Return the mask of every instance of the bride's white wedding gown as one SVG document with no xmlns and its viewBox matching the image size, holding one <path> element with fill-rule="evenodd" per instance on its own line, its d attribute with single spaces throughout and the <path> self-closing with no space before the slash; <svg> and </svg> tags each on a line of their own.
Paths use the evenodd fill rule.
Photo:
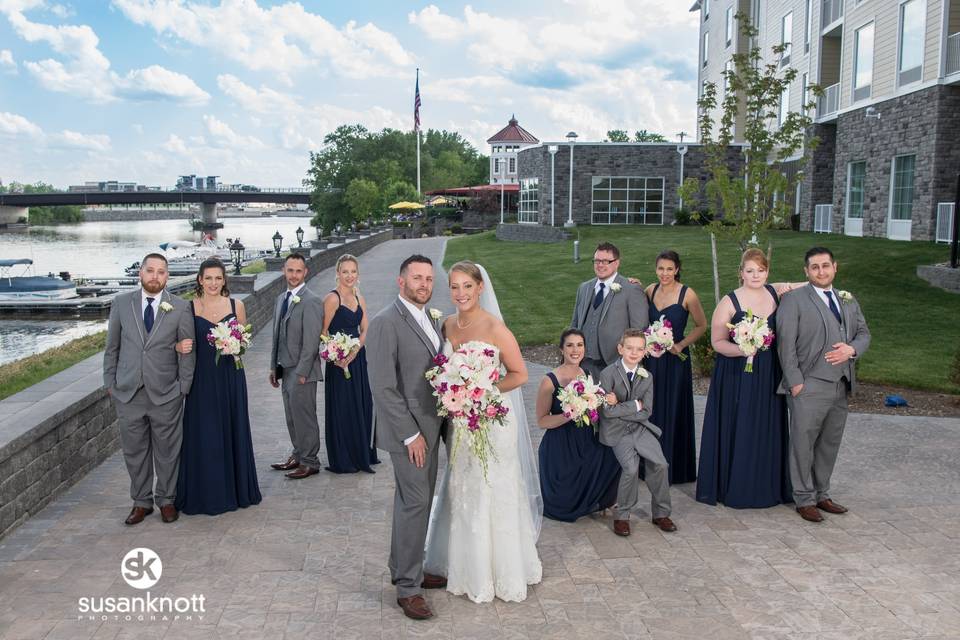
<svg viewBox="0 0 960 640">
<path fill-rule="evenodd" d="M 542 568 L 536 547 L 538 527 L 533 521 L 518 452 L 518 425 L 515 412 L 524 410 L 524 406 L 514 407 L 509 394 L 504 394 L 504 401 L 509 410 L 503 425 L 496 425 L 491 429 L 490 438 L 494 454 L 488 460 L 488 473 L 485 481 L 480 463 L 470 451 L 464 437 L 461 441 L 452 464 L 448 464 L 434 501 L 427 538 L 424 572 L 447 576 L 447 591 L 457 595 L 465 595 L 474 602 L 490 602 L 495 597 L 508 601 L 523 601 L 527 595 L 527 586 L 541 582 Z M 456 435 L 448 432 L 447 441 L 448 460 Z M 449 355 L 453 347 L 446 341 L 443 351 Z"/>
</svg>

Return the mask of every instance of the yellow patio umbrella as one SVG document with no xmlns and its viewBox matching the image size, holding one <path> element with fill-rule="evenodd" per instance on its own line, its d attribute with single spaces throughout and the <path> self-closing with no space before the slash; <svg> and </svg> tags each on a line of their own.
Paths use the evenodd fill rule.
<svg viewBox="0 0 960 640">
<path fill-rule="evenodd" d="M 393 204 L 389 206 L 389 209 L 394 210 L 412 210 L 425 208 L 423 204 L 412 202 L 406 201 L 402 201 Z"/>
<path fill-rule="evenodd" d="M 443 196 L 438 196 L 430 201 L 431 206 L 444 205 L 456 204 L 455 201 Z"/>
</svg>

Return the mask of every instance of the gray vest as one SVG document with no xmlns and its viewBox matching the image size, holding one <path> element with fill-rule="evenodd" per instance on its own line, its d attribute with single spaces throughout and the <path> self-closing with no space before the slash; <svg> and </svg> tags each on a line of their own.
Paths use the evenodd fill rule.
<svg viewBox="0 0 960 640">
<path fill-rule="evenodd" d="M 848 370 L 849 362 L 841 366 L 836 366 L 829 363 L 824 358 L 819 358 L 816 363 L 807 375 L 824 381 L 835 382 L 839 381 L 842 377 L 846 376 L 849 381 L 853 379 Z M 832 313 L 827 311 L 827 351 L 832 350 L 832 345 L 841 342 L 846 342 L 841 331 L 841 326 L 836 320 Z M 819 299 L 817 303 L 823 303 Z"/>
<path fill-rule="evenodd" d="M 584 333 L 585 337 L 586 357 L 596 360 L 602 360 L 602 354 L 599 341 L 599 325 L 601 313 L 603 306 L 594 309 L 592 299 L 591 299 L 586 316 L 584 320 L 581 328 Z"/>
</svg>

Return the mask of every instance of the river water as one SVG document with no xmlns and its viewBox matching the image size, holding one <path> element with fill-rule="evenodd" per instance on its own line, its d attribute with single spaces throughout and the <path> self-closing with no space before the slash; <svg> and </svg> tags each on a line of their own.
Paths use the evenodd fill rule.
<svg viewBox="0 0 960 640">
<path fill-rule="evenodd" d="M 35 275 L 68 271 L 75 277 L 114 277 L 124 275 L 124 269 L 151 251 L 160 251 L 158 244 L 175 240 L 200 241 L 202 234 L 191 229 L 187 220 L 88 222 L 68 225 L 34 226 L 20 230 L 0 231 L 0 258 L 32 258 Z M 0 320 L 0 365 L 47 349 L 80 336 L 102 330 L 106 325 L 104 320 L 48 319 L 37 320 L 8 317 Z M 285 246 L 296 243 L 295 229 L 303 227 L 306 240 L 315 239 L 315 230 L 309 226 L 309 219 L 300 217 L 263 217 L 259 218 L 222 218 L 225 227 L 214 233 L 219 243 L 237 237 L 249 249 L 271 249 L 273 233 L 280 231 Z M 19 275 L 19 270 L 14 270 L 13 275 Z"/>
</svg>

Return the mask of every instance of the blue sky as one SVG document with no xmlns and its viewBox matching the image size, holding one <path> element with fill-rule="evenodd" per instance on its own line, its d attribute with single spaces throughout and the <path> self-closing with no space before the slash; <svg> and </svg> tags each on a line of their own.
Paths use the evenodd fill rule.
<svg viewBox="0 0 960 640">
<path fill-rule="evenodd" d="M 0 0 L 0 146 L 0 180 L 47 181 L 59 186 L 106 178 L 168 186 L 182 173 L 219 174 L 224 181 L 296 187 L 306 172 L 310 151 L 321 148 L 323 137 L 339 124 L 359 122 L 371 129 L 411 127 L 415 68 L 421 67 L 422 126 L 458 131 L 486 154 L 485 142 L 514 112 L 522 125 L 542 140 L 556 140 L 575 129 L 583 140 L 600 140 L 608 128 L 645 129 L 672 136 L 695 129 L 697 22 L 687 3 L 667 0 L 530 0 L 523 2 L 300 2 L 253 0 L 117 0 L 98 2 L 51 0 Z"/>
</svg>

